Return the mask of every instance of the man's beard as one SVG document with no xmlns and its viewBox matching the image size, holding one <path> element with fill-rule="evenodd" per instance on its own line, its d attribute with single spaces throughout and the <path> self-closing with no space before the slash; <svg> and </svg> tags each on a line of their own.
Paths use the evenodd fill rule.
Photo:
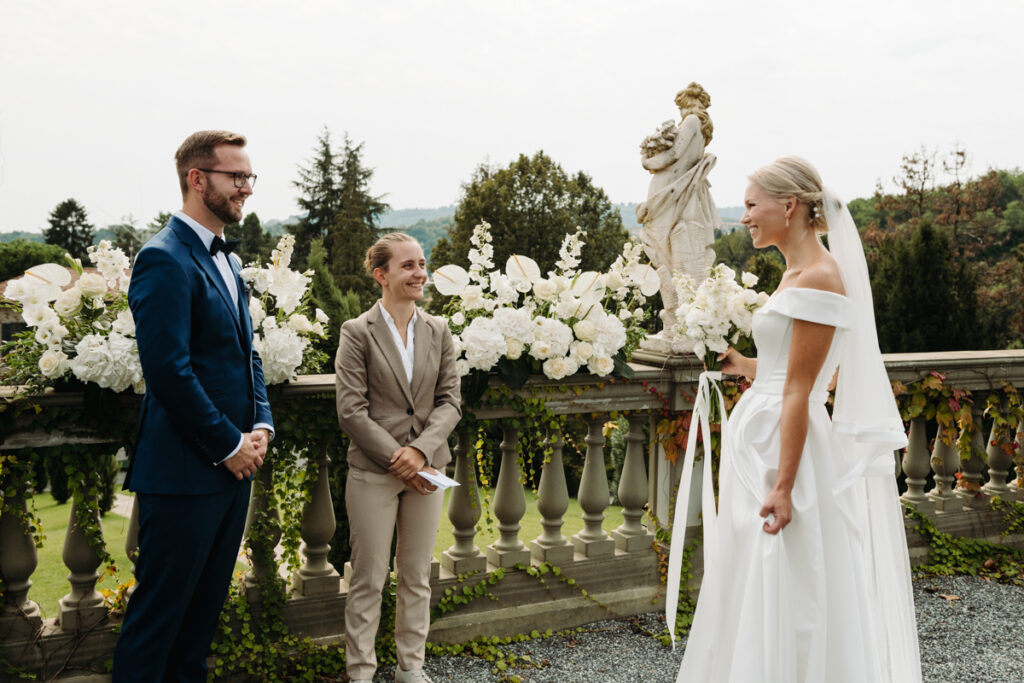
<svg viewBox="0 0 1024 683">
<path fill-rule="evenodd" d="M 214 190 L 212 185 L 208 185 L 203 195 L 203 201 L 206 206 L 215 216 L 226 224 L 237 223 L 241 218 L 241 209 L 232 203 L 228 197 Z"/>
</svg>

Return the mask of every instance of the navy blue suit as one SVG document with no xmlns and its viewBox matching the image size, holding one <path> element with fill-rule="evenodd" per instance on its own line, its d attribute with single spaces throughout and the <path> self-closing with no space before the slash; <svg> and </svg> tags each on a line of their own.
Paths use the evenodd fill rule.
<svg viewBox="0 0 1024 683">
<path fill-rule="evenodd" d="M 130 599 L 114 659 L 113 681 L 206 680 L 205 660 L 231 577 L 245 521 L 251 481 L 239 480 L 221 463 L 257 423 L 273 425 L 260 359 L 252 344 L 253 331 L 247 304 L 248 292 L 233 259 L 228 258 L 238 290 L 238 305 L 233 304 L 224 280 L 198 234 L 186 223 L 176 217 L 137 254 L 128 294 L 146 385 L 140 416 L 139 438 L 124 487 L 136 492 L 140 521 L 140 554 L 136 567 L 138 587 Z"/>
</svg>

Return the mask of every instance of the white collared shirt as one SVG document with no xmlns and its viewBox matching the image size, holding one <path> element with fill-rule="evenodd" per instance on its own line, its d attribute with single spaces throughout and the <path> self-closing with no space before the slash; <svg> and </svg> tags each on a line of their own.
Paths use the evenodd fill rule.
<svg viewBox="0 0 1024 683">
<path fill-rule="evenodd" d="M 228 256 L 224 251 L 220 251 L 212 257 L 214 262 L 217 267 L 228 290 L 237 313 L 238 303 L 238 289 L 234 274 L 228 261 Z M 208 253 L 216 234 L 180 210 L 173 215 L 180 219 L 195 231 Z"/>
<path fill-rule="evenodd" d="M 239 294 L 235 276 L 228 261 L 228 256 L 225 252 L 221 251 L 212 257 L 231 296 L 235 309 L 236 315 L 238 315 L 238 300 Z M 188 225 L 198 236 L 208 252 L 215 236 L 213 232 L 182 211 L 178 211 L 173 215 Z M 253 426 L 253 430 L 264 429 L 268 431 L 270 440 L 274 438 L 274 431 L 270 425 L 265 423 L 258 423 Z M 218 465 L 237 454 L 245 440 L 243 434 L 234 450 L 227 456 L 217 463 Z"/>
<path fill-rule="evenodd" d="M 414 325 L 418 317 L 418 311 L 414 309 L 414 312 L 407 326 L 406 334 L 408 343 L 404 346 L 401 337 L 397 329 L 395 321 L 383 305 L 383 302 L 378 302 L 379 309 L 386 323 L 402 359 L 407 379 L 411 386 L 413 374 L 414 362 Z"/>
</svg>

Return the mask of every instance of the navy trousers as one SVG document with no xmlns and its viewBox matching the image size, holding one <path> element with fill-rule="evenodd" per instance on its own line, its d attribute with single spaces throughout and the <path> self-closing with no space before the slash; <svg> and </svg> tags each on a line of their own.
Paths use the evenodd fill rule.
<svg viewBox="0 0 1024 683">
<path fill-rule="evenodd" d="M 202 683 L 206 680 L 206 660 L 232 576 L 245 523 L 251 483 L 245 479 L 214 495 L 170 495 L 136 494 L 139 513 L 139 556 L 136 566 L 137 588 L 130 598 L 115 651 L 112 677 L 113 683 L 130 682 L 150 683 L 165 681 Z"/>
</svg>

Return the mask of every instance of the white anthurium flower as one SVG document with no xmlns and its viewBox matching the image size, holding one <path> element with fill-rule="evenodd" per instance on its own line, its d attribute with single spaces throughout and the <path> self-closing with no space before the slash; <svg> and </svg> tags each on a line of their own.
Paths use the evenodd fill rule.
<svg viewBox="0 0 1024 683">
<path fill-rule="evenodd" d="M 449 264 L 439 268 L 432 272 L 431 283 L 440 294 L 447 296 L 457 296 L 461 295 L 468 285 L 470 280 L 469 274 L 466 270 L 459 266 L 454 264 Z"/>
<path fill-rule="evenodd" d="M 525 293 L 530 291 L 541 278 L 541 272 L 537 263 L 532 259 L 522 255 L 514 254 L 507 259 L 505 271 L 513 286 L 519 291 Z"/>
<path fill-rule="evenodd" d="M 646 297 L 652 296 L 658 292 L 660 288 L 660 279 L 656 271 L 650 265 L 644 264 L 636 264 L 629 274 L 630 278 L 635 282 L 640 289 L 641 293 Z"/>
<path fill-rule="evenodd" d="M 573 294 L 580 299 L 583 309 L 587 309 L 599 304 L 604 297 L 606 277 L 600 273 L 588 271 L 579 275 L 573 284 L 572 289 Z"/>
<path fill-rule="evenodd" d="M 46 283 L 62 288 L 70 284 L 71 279 L 71 275 L 65 267 L 50 263 L 45 263 L 34 266 L 26 270 L 25 273 Z"/>
</svg>

